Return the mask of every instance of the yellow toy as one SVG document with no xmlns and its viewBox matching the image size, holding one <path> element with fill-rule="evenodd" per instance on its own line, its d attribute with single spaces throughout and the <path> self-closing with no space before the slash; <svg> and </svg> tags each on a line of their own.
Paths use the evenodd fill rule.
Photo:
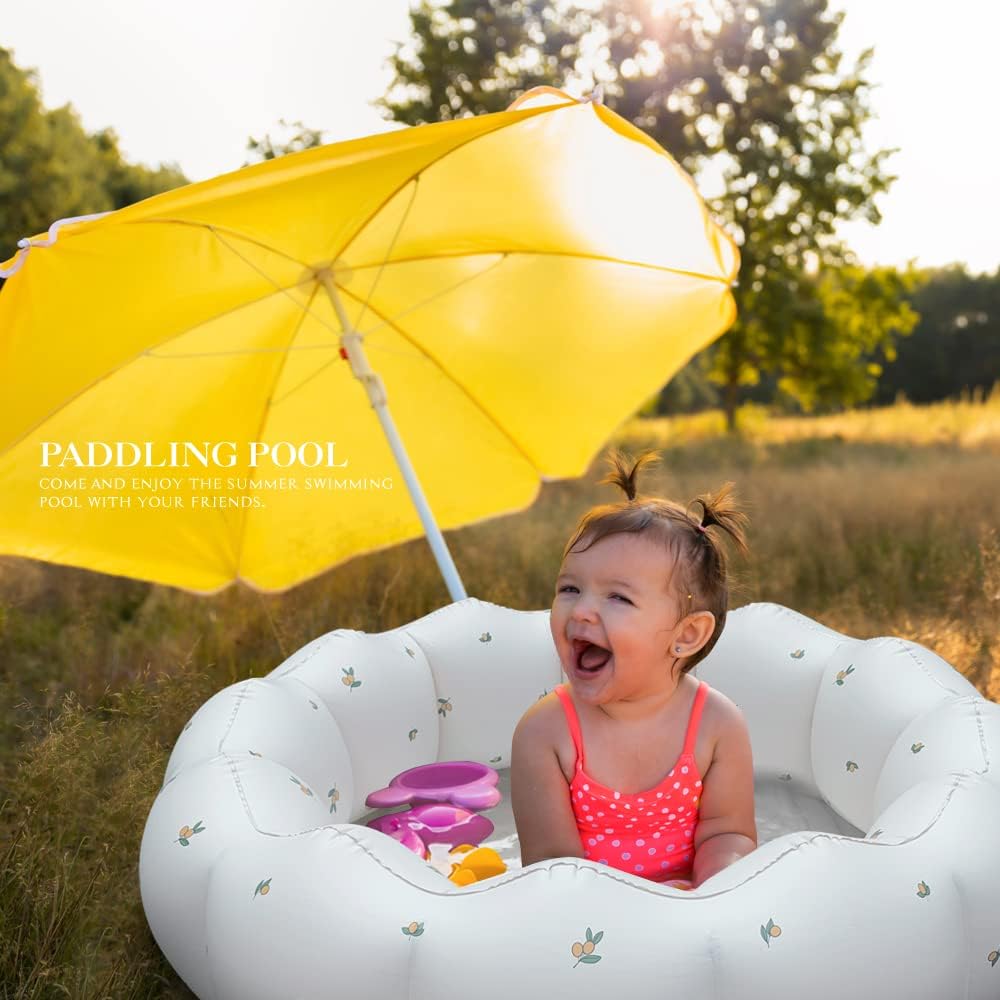
<svg viewBox="0 0 1000 1000">
<path fill-rule="evenodd" d="M 457 885 L 464 886 L 493 877 L 506 872 L 507 868 L 496 851 L 489 848 L 464 844 L 453 847 L 448 854 L 453 860 L 448 878 Z"/>
</svg>

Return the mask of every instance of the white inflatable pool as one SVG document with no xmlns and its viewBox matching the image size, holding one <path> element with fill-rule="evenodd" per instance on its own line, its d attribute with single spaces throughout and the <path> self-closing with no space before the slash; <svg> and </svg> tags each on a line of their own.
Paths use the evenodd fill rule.
<svg viewBox="0 0 1000 1000">
<path fill-rule="evenodd" d="M 759 848 L 689 893 L 671 889 L 580 859 L 559 859 L 520 868 L 509 794 L 510 735 L 524 710 L 563 679 L 549 632 L 548 611 L 520 612 L 468 598 L 386 634 L 334 631 L 309 643 L 266 677 L 238 683 L 218 693 L 196 712 L 177 742 L 145 829 L 140 856 L 140 888 L 149 926 L 168 960 L 202 1000 L 345 997 L 354 1000 L 520 1000 L 533 997 L 770 1000 L 807 996 L 812 1000 L 996 1000 L 1000 991 L 1000 711 L 946 662 L 918 644 L 892 638 L 853 640 L 777 604 L 755 604 L 730 612 L 722 639 L 695 673 L 740 704 L 749 724 L 754 755 Z M 508 861 L 508 873 L 461 889 L 397 841 L 366 827 L 365 796 L 407 768 L 437 760 L 476 760 L 500 769 L 503 803 L 487 814 L 497 826 L 491 845 Z"/>
</svg>

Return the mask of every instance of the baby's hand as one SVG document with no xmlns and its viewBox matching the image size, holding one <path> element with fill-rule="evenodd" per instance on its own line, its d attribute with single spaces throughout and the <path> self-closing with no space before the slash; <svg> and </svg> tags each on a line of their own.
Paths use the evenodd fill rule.
<svg viewBox="0 0 1000 1000">
<path fill-rule="evenodd" d="M 685 891 L 689 891 L 693 889 L 692 881 L 685 879 L 676 879 L 664 883 L 665 886 Z"/>
</svg>

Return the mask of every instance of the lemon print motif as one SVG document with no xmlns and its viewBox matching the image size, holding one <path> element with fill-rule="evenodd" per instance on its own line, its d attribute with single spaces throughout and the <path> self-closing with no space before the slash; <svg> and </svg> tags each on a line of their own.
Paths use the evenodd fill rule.
<svg viewBox="0 0 1000 1000">
<path fill-rule="evenodd" d="M 178 838 L 175 840 L 183 846 L 189 846 L 191 837 L 201 832 L 205 829 L 200 820 L 192 827 L 186 825 L 180 828 Z"/>
<path fill-rule="evenodd" d="M 917 742 L 912 744 L 910 750 L 915 754 L 921 750 L 926 746 L 921 742 Z"/>
<path fill-rule="evenodd" d="M 416 654 L 410 647 L 404 645 L 405 652 L 412 658 L 414 658 Z"/>
<path fill-rule="evenodd" d="M 353 666 L 348 668 L 341 668 L 344 675 L 341 679 L 341 682 L 351 690 L 361 686 L 362 682 L 355 679 L 354 670 Z"/>
<path fill-rule="evenodd" d="M 480 642 L 485 643 L 492 641 L 492 637 L 489 631 L 482 633 L 479 639 Z"/>
<path fill-rule="evenodd" d="M 454 710 L 448 698 L 438 698 L 438 714 L 445 718 L 447 712 Z"/>
<path fill-rule="evenodd" d="M 409 731 L 408 736 L 409 740 L 412 742 L 415 738 L 418 732 L 418 728 L 414 728 Z"/>
<path fill-rule="evenodd" d="M 781 927 L 774 923 L 773 919 L 770 917 L 766 925 L 761 925 L 760 931 L 761 935 L 768 947 L 770 946 L 770 939 L 780 937 L 782 932 Z"/>
<path fill-rule="evenodd" d="M 855 761 L 848 760 L 846 763 L 846 770 L 852 773 L 857 770 L 859 765 Z"/>
<path fill-rule="evenodd" d="M 924 898 L 930 894 L 930 890 L 926 883 L 920 880 L 917 887 L 917 895 L 922 898 Z"/>
<path fill-rule="evenodd" d="M 316 702 L 315 702 L 311 699 L 307 699 L 314 710 L 318 710 L 318 706 Z"/>
<path fill-rule="evenodd" d="M 340 797 L 339 792 L 335 785 L 328 791 L 327 795 L 331 802 L 330 809 L 330 813 L 334 813 L 336 810 L 336 804 Z"/>
<path fill-rule="evenodd" d="M 290 776 L 290 780 L 299 786 L 300 791 L 304 794 L 311 797 L 313 796 L 313 792 L 308 787 L 293 776 Z"/>
<path fill-rule="evenodd" d="M 991 963 L 991 967 L 995 966 L 997 962 L 1000 957 L 1000 950 L 995 949 L 990 952 L 986 959 Z"/>
<path fill-rule="evenodd" d="M 256 886 L 253 898 L 256 898 L 257 895 L 266 896 L 270 890 L 271 877 L 266 880 L 263 880 Z"/>
<path fill-rule="evenodd" d="M 594 934 L 589 926 L 586 930 L 586 938 L 584 942 L 574 942 L 571 948 L 571 953 L 577 960 L 573 967 L 574 968 L 581 963 L 594 964 L 601 960 L 602 956 L 594 954 L 596 947 L 604 936 L 604 932 L 600 931 Z"/>
<path fill-rule="evenodd" d="M 498 755 L 490 758 L 489 761 L 491 763 L 498 763 L 502 761 L 502 756 Z"/>
<path fill-rule="evenodd" d="M 800 659 L 804 657 L 805 653 L 805 649 L 798 649 L 790 653 L 790 657 L 794 659 Z"/>
<path fill-rule="evenodd" d="M 422 922 L 415 921 L 411 921 L 410 924 L 401 928 L 403 934 L 410 937 L 417 937 L 423 934 L 424 930 L 424 926 Z"/>
<path fill-rule="evenodd" d="M 839 686 L 843 686 L 844 681 L 849 674 L 853 672 L 853 665 L 849 665 L 846 669 L 838 672 L 836 676 L 835 683 Z"/>
<path fill-rule="evenodd" d="M 262 755 L 248 748 L 248 753 L 252 756 L 260 758 Z"/>
</svg>

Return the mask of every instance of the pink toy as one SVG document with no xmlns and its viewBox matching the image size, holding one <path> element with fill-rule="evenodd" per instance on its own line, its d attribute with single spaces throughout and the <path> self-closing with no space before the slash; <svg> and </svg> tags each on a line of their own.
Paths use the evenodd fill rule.
<svg viewBox="0 0 1000 1000">
<path fill-rule="evenodd" d="M 491 768 L 473 761 L 451 761 L 420 766 L 403 772 L 392 779 L 387 787 L 370 793 L 365 804 L 376 809 L 406 804 L 415 804 L 414 808 L 386 815 L 370 821 L 367 825 L 399 840 L 405 846 L 427 859 L 429 855 L 428 844 L 445 843 L 453 847 L 462 844 L 477 845 L 493 833 L 495 824 L 471 810 L 491 808 L 500 802 L 501 796 L 496 786 L 499 774 Z"/>
<path fill-rule="evenodd" d="M 385 808 L 406 804 L 413 805 L 438 802 L 445 802 L 470 810 L 480 810 L 492 808 L 500 802 L 501 796 L 496 787 L 498 776 L 497 772 L 488 766 L 472 761 L 445 761 L 411 768 L 394 777 L 387 787 L 370 793 L 365 804 L 373 808 Z"/>
<path fill-rule="evenodd" d="M 434 843 L 445 843 L 453 847 L 462 844 L 477 845 L 493 833 L 494 824 L 488 819 L 458 807 L 442 804 L 425 804 L 403 812 L 380 817 L 369 822 L 369 826 L 396 838 L 416 853 L 427 857 L 427 845 Z"/>
</svg>

